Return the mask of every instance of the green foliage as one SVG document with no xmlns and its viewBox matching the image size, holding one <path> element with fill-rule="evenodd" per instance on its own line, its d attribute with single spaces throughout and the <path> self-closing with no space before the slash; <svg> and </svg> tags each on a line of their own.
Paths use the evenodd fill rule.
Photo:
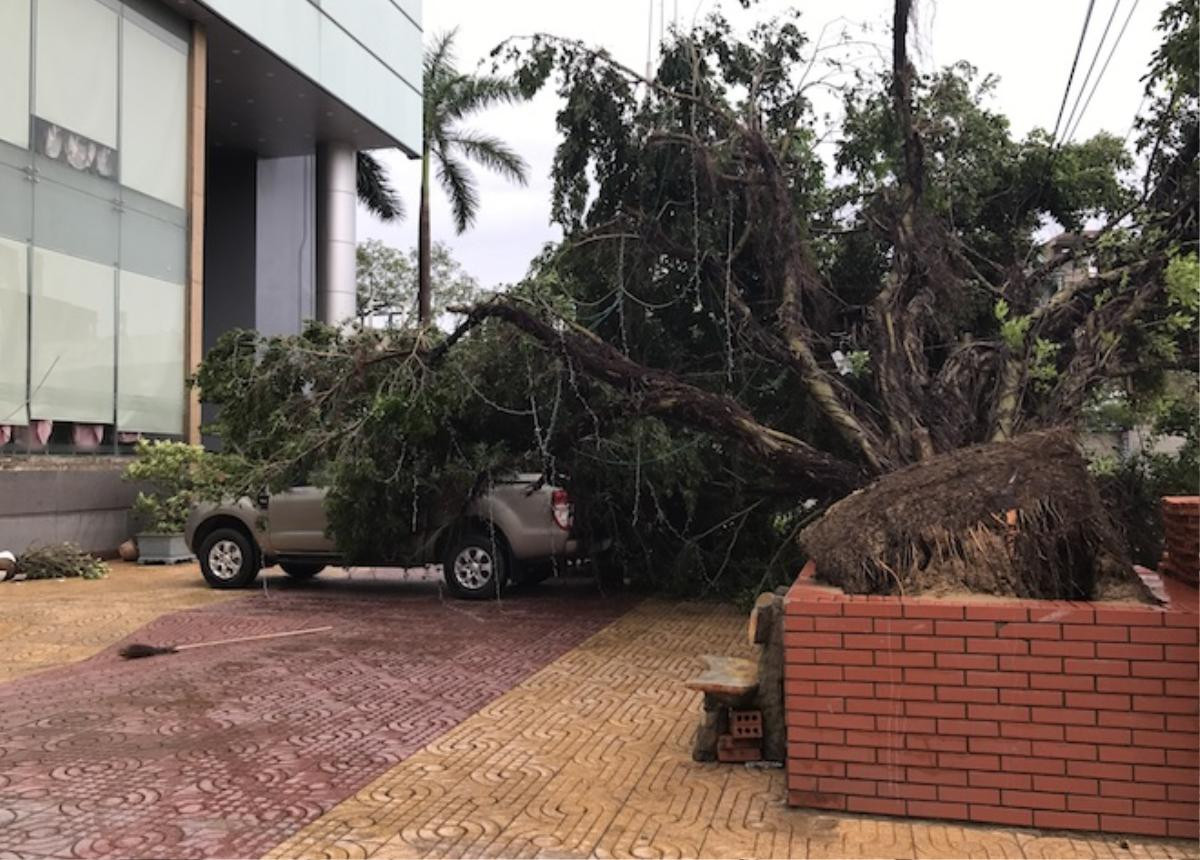
<svg viewBox="0 0 1200 860">
<path fill-rule="evenodd" d="M 1049 392 L 1058 377 L 1056 362 L 1062 345 L 1042 338 L 1036 338 L 1030 359 L 1028 373 L 1036 390 L 1041 393 Z"/>
<path fill-rule="evenodd" d="M 360 323 L 375 324 L 382 322 L 391 327 L 406 328 L 416 324 L 418 263 L 416 248 L 406 253 L 375 239 L 360 242 L 357 248 L 357 315 Z M 464 270 L 444 243 L 434 242 L 431 249 L 431 272 L 433 321 L 444 315 L 446 307 L 476 302 L 486 294 L 476 279 Z"/>
<path fill-rule="evenodd" d="M 1160 500 L 1164 495 L 1200 495 L 1200 402 L 1197 398 L 1198 374 L 1191 372 L 1171 376 L 1163 393 L 1141 398 L 1109 393 L 1093 411 L 1093 427 L 1109 429 L 1135 430 L 1138 449 L 1127 455 L 1099 457 L 1093 460 L 1092 469 L 1098 480 L 1106 506 L 1126 537 L 1135 561 L 1152 568 L 1157 565 L 1162 543 Z"/>
<path fill-rule="evenodd" d="M 1023 351 L 1032 320 L 1031 315 L 1011 315 L 1011 309 L 1008 303 L 1003 299 L 998 299 L 994 306 L 994 316 L 1000 323 L 1000 337 L 1009 349 L 1015 351 Z"/>
<path fill-rule="evenodd" d="M 30 580 L 59 579 L 77 577 L 90 580 L 103 578 L 108 572 L 108 567 L 104 562 L 92 555 L 83 551 L 74 543 L 63 543 L 32 547 L 17 558 L 14 574 L 14 578 Z"/>
<path fill-rule="evenodd" d="M 1173 257 L 1166 270 L 1166 283 L 1168 302 L 1182 312 L 1194 315 L 1200 312 L 1200 256 L 1193 254 Z M 1193 319 L 1186 319 L 1180 323 L 1185 326 L 1191 323 Z"/>
<path fill-rule="evenodd" d="M 849 363 L 850 375 L 854 377 L 863 377 L 868 374 L 870 367 L 870 351 L 861 349 L 859 350 L 853 350 L 846 356 Z"/>
<path fill-rule="evenodd" d="M 1121 209 L 1130 198 L 1117 177 L 1133 165 L 1121 139 L 1102 133 L 1090 140 L 1056 147 L 1047 132 L 1038 129 L 1022 140 L 1013 139 L 1008 119 L 988 107 L 998 80 L 963 61 L 915 81 L 916 120 L 927 155 L 927 199 L 931 206 L 959 229 L 974 250 L 986 259 L 1003 260 L 1018 248 L 1027 250 L 1042 217 L 1048 216 L 1067 229 L 1077 231 L 1090 216 Z M 847 90 L 845 131 L 836 156 L 836 168 L 850 183 L 839 192 L 849 202 L 886 192 L 903 160 L 885 79 L 865 78 Z"/>
<path fill-rule="evenodd" d="M 191 509 L 200 501 L 220 498 L 243 468 L 236 457 L 209 453 L 199 446 L 176 442 L 140 440 L 137 444 L 135 460 L 126 467 L 123 479 L 147 486 L 136 496 L 132 511 L 141 531 L 159 534 L 181 533 Z"/>
<path fill-rule="evenodd" d="M 736 402 L 761 426 L 861 468 L 866 459 L 797 366 L 807 360 L 877 433 L 898 466 L 914 436 L 898 430 L 915 414 L 933 428 L 932 442 L 942 449 L 990 439 L 1007 361 L 1017 365 L 1016 428 L 1071 419 L 1096 380 L 1123 375 L 1137 391 L 1160 391 L 1168 367 L 1154 338 L 1170 338 L 1178 365 L 1195 353 L 1178 323 L 1194 268 L 1187 224 L 1175 217 L 1184 193 L 1145 197 L 1122 178 L 1133 164 L 1121 141 L 1109 135 L 1057 145 L 1044 130 L 1014 140 L 1007 119 L 988 105 L 995 82 L 964 63 L 916 77 L 912 108 L 924 153 L 924 185 L 905 307 L 916 310 L 894 331 L 878 324 L 898 256 L 898 188 L 905 168 L 887 74 L 835 59 L 839 45 L 811 45 L 792 15 L 745 29 L 717 15 L 666 42 L 652 81 L 582 43 L 542 36 L 507 44 L 495 56 L 512 74 L 469 78 L 454 71 L 450 36 L 437 40 L 425 66 L 427 165 L 436 166 L 464 230 L 478 201 L 464 161 L 469 157 L 517 178 L 517 162 L 488 137 L 457 131 L 461 119 L 480 106 L 553 88 L 560 98 L 551 212 L 565 237 L 542 254 L 507 298 L 562 331 L 586 336 L 613 365 L 626 359 L 647 370 L 630 378 L 590 379 L 551 342 L 540 343 L 502 324 L 486 323 L 464 336 L 397 325 L 386 331 L 337 331 L 316 325 L 289 339 L 232 332 L 210 353 L 197 377 L 205 401 L 220 407 L 215 429 L 228 451 L 254 464 L 246 480 L 277 488 L 309 481 L 329 486 L 332 529 L 348 557 L 387 556 L 428 519 L 508 471 L 534 469 L 565 483 L 578 501 L 581 529 L 614 538 L 617 563 L 640 582 L 685 593 L 745 594 L 795 571 L 794 528 L 836 496 L 829 486 L 782 479 L 770 463 L 683 419 L 669 425 L 646 406 L 657 382 L 666 377 Z M 1117 220 L 1135 210 L 1135 225 L 1078 248 L 1074 282 L 1046 263 L 1035 232 L 1048 221 L 1070 228 Z M 397 252 L 364 249 L 364 303 L 406 308 L 412 263 Z M 827 176 L 808 92 L 817 85 L 842 87 L 846 106 L 833 177 Z M 889 336 L 920 357 L 918 374 L 887 367 Z M 791 318 L 812 357 L 798 356 L 779 332 Z M 899 384 L 913 387 L 911 402 L 893 410 L 886 394 Z M 1187 86 L 1181 72 L 1164 73 L 1151 87 Z M 1167 113 L 1174 136 L 1187 118 L 1173 107 Z M 1180 137 L 1171 157 L 1187 155 Z"/>
</svg>

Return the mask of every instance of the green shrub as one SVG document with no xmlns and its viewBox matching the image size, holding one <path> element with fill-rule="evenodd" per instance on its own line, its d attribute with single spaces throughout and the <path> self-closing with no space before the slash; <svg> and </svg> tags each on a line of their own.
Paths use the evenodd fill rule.
<svg viewBox="0 0 1200 860">
<path fill-rule="evenodd" d="M 1188 377 L 1178 393 L 1157 399 L 1152 408 L 1148 409 L 1151 433 L 1143 444 L 1152 449 L 1156 440 L 1164 436 L 1181 437 L 1185 442 L 1175 454 L 1143 452 L 1124 457 L 1101 457 L 1092 462 L 1092 469 L 1107 509 L 1127 541 L 1133 561 L 1151 568 L 1158 566 L 1162 545 L 1161 497 L 1169 495 L 1200 495 L 1200 426 L 1193 377 Z"/>
<path fill-rule="evenodd" d="M 132 509 L 139 530 L 148 533 L 171 534 L 182 532 L 189 513 L 198 502 L 221 497 L 223 487 L 229 484 L 236 462 L 232 457 L 207 452 L 200 446 L 177 442 L 141 440 L 136 447 L 137 459 L 126 468 L 123 476 L 125 480 L 144 483 L 146 488 L 138 493 Z"/>
</svg>

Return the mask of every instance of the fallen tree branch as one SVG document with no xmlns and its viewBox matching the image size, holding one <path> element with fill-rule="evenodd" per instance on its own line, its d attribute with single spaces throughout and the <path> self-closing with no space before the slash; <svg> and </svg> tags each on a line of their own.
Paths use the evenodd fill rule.
<svg viewBox="0 0 1200 860">
<path fill-rule="evenodd" d="M 550 322 L 511 301 L 500 299 L 469 306 L 454 306 L 447 310 L 467 316 L 447 342 L 454 342 L 489 319 L 499 320 L 519 329 L 587 374 L 627 394 L 632 409 L 642 414 L 658 416 L 730 439 L 768 468 L 796 480 L 816 482 L 829 490 L 849 491 L 862 485 L 867 477 L 854 465 L 821 451 L 791 435 L 759 423 L 741 404 L 729 397 L 702 389 L 683 381 L 676 374 L 640 365 L 609 345 L 561 319 Z"/>
</svg>

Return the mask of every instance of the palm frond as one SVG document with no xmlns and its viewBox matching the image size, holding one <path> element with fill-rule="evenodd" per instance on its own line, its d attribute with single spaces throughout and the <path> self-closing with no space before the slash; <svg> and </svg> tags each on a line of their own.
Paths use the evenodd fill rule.
<svg viewBox="0 0 1200 860">
<path fill-rule="evenodd" d="M 454 43 L 457 33 L 457 27 L 435 35 L 425 52 L 423 66 L 425 79 L 442 75 L 448 70 L 453 74 L 456 58 L 454 52 Z"/>
<path fill-rule="evenodd" d="M 458 77 L 448 89 L 439 112 L 449 122 L 461 119 L 471 114 L 499 104 L 511 104 L 523 100 L 524 96 L 515 82 L 508 78 L 484 75 L 467 75 Z"/>
<path fill-rule="evenodd" d="M 385 167 L 370 153 L 359 151 L 357 155 L 356 174 L 356 190 L 359 201 L 373 214 L 381 220 L 387 222 L 403 220 L 405 212 L 401 198 L 392 186 Z"/>
<path fill-rule="evenodd" d="M 437 178 L 444 188 L 450 200 L 457 232 L 461 234 L 474 222 L 478 211 L 479 199 L 476 184 L 466 165 L 456 159 L 444 150 L 439 150 L 436 157 L 437 171 Z"/>
<path fill-rule="evenodd" d="M 506 178 L 521 185 L 527 185 L 528 166 L 525 160 L 500 139 L 492 136 L 469 131 L 457 131 L 447 137 L 448 143 L 456 147 L 465 157 Z"/>
</svg>

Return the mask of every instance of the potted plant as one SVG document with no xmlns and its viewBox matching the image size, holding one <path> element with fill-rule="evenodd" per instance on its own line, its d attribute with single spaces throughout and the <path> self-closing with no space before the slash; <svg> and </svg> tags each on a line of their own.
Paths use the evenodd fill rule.
<svg viewBox="0 0 1200 860">
<path fill-rule="evenodd" d="M 193 556 L 186 543 L 183 532 L 188 515 L 195 504 L 211 497 L 222 476 L 217 457 L 206 452 L 202 447 L 178 442 L 138 440 L 136 450 L 136 460 L 125 469 L 124 479 L 143 484 L 132 506 L 132 513 L 137 529 L 136 538 L 139 551 L 139 563 L 172 563 L 191 560 Z"/>
</svg>

